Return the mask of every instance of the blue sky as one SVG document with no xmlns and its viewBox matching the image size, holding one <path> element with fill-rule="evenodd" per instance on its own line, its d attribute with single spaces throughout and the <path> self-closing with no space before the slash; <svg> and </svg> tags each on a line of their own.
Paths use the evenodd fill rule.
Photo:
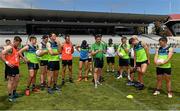
<svg viewBox="0 0 180 111">
<path fill-rule="evenodd" d="M 38 8 L 42 9 L 61 10 L 68 10 L 85 11 L 104 12 L 110 12 L 127 13 L 131 13 L 150 14 L 165 14 L 180 13 L 180 0 L 135 0 L 0 0 L 0 7 L 20 8 Z M 171 4 L 171 9 L 170 6 L 170 2 Z"/>
</svg>

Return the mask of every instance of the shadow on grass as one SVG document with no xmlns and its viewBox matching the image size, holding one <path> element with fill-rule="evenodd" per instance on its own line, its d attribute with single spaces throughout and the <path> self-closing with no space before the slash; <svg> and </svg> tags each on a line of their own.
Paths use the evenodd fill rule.
<svg viewBox="0 0 180 111">
<path fill-rule="evenodd" d="M 0 99 L 0 110 L 9 110 L 13 105 L 13 103 L 8 102 L 8 96 L 1 96 Z"/>
</svg>

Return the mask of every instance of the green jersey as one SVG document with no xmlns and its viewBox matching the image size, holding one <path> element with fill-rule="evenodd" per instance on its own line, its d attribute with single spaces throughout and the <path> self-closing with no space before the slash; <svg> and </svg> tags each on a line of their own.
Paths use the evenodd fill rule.
<svg viewBox="0 0 180 111">
<path fill-rule="evenodd" d="M 104 55 L 104 52 L 102 51 L 106 50 L 106 45 L 101 42 L 100 43 L 96 43 L 92 44 L 91 49 L 91 51 L 95 51 L 100 50 L 102 52 L 99 52 L 92 57 L 95 58 L 103 59 Z"/>
<path fill-rule="evenodd" d="M 148 60 L 146 52 L 143 46 L 142 45 L 141 41 L 136 45 L 135 44 L 134 49 L 136 56 L 136 62 L 143 62 Z"/>
<path fill-rule="evenodd" d="M 130 58 L 129 55 L 129 51 L 127 52 L 124 50 L 127 49 L 129 50 L 130 49 L 130 45 L 128 44 L 121 44 L 120 46 L 119 44 L 118 51 L 117 49 L 118 53 L 121 53 L 122 57 L 122 59 L 129 59 Z"/>
<path fill-rule="evenodd" d="M 52 49 L 53 52 L 57 53 L 59 48 L 58 49 L 58 45 L 57 42 L 48 41 L 50 42 L 47 43 L 47 47 Z M 55 55 L 47 54 L 49 55 L 48 60 L 49 61 L 59 61 L 60 57 L 59 59 L 59 55 Z"/>
<path fill-rule="evenodd" d="M 41 42 L 39 45 L 39 49 L 44 51 L 48 51 L 46 44 L 47 43 Z M 44 55 L 40 57 L 40 60 L 48 60 L 49 59 L 49 55 L 48 54 L 44 54 Z"/>
<path fill-rule="evenodd" d="M 164 60 L 164 61 L 168 59 L 168 55 L 170 50 L 173 48 L 169 47 L 164 47 L 166 48 L 160 47 L 158 50 L 158 60 Z M 163 68 L 171 68 L 171 62 L 170 61 L 167 63 L 156 67 Z"/>
<path fill-rule="evenodd" d="M 31 63 L 35 63 L 35 64 L 39 63 L 39 61 L 37 55 L 36 56 L 37 47 L 33 45 L 28 45 L 29 48 L 28 49 L 26 53 L 25 52 L 25 56 Z"/>
</svg>

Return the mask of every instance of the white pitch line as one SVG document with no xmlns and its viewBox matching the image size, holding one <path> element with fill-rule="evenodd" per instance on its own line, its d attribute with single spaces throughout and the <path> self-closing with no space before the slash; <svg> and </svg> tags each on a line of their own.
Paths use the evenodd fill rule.
<svg viewBox="0 0 180 111">
<path fill-rule="evenodd" d="M 151 108 L 146 105 L 145 104 L 134 99 L 132 99 L 133 102 L 138 105 L 143 107 L 145 111 L 146 110 L 151 110 Z M 128 96 L 121 91 L 116 88 L 115 88 L 112 86 L 106 83 L 107 84 L 103 84 L 105 85 L 113 90 L 117 92 L 123 96 L 125 97 Z"/>
</svg>

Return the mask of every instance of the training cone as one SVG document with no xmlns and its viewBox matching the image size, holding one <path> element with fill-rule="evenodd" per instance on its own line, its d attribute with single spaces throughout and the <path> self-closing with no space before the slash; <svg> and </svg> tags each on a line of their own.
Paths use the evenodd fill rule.
<svg viewBox="0 0 180 111">
<path fill-rule="evenodd" d="M 133 99 L 133 96 L 131 95 L 125 96 L 129 99 Z"/>
</svg>

